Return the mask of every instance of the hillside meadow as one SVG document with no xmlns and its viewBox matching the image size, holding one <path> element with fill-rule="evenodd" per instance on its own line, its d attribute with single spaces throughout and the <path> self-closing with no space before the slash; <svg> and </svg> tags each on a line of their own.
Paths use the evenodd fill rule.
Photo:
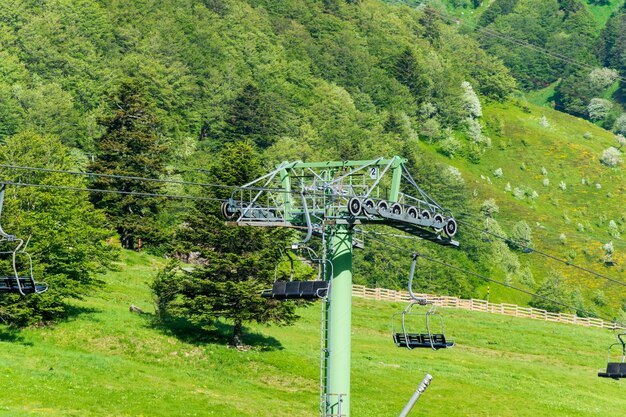
<svg viewBox="0 0 626 417">
<path fill-rule="evenodd" d="M 290 328 L 249 326 L 245 341 L 253 347 L 240 351 L 225 346 L 229 325 L 221 324 L 219 333 L 208 335 L 184 325 L 166 329 L 154 325 L 148 284 L 162 260 L 141 254 L 126 252 L 118 271 L 107 274 L 101 291 L 74 303 L 74 317 L 50 327 L 32 328 L 16 333 L 5 327 L 0 332 L 0 382 L 6 389 L 0 407 L 1 416 L 122 416 L 310 416 L 318 413 L 319 341 L 319 303 L 299 310 L 302 319 Z M 443 309 L 447 335 L 457 343 L 455 348 L 444 351 L 398 349 L 391 341 L 389 324 L 391 316 L 405 307 L 401 304 L 355 299 L 353 307 L 352 410 L 353 416 L 396 416 L 427 371 L 435 377 L 410 416 L 609 416 L 626 407 L 623 382 L 596 378 L 596 371 L 605 365 L 607 348 L 613 336 L 605 330 L 469 312 Z M 147 314 L 139 315 L 128 312 L 130 303 L 145 309 Z"/>
</svg>

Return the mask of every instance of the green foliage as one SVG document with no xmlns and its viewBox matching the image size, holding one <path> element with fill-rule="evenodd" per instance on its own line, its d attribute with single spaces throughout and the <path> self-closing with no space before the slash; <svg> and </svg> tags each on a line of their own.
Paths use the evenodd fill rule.
<svg viewBox="0 0 626 417">
<path fill-rule="evenodd" d="M 24 238 L 30 237 L 28 249 L 33 259 L 35 280 L 49 283 L 49 290 L 44 294 L 21 297 L 13 294 L 0 296 L 0 315 L 6 323 L 22 326 L 55 320 L 68 314 L 68 307 L 64 300 L 68 297 L 80 297 L 100 282 L 97 277 L 115 256 L 115 249 L 105 242 L 112 234 L 104 227 L 105 219 L 101 210 L 95 210 L 88 200 L 86 193 L 30 187 L 8 187 L 2 214 L 2 224 L 5 231 Z M 1 163 L 65 170 L 76 170 L 79 166 L 77 160 L 57 138 L 25 132 L 8 138 L 0 147 Z M 4 178 L 9 181 L 80 188 L 86 187 L 84 181 L 78 177 L 59 174 L 48 174 L 3 169 Z M 8 262 L 2 263 L 3 275 L 7 275 Z"/>
<path fill-rule="evenodd" d="M 296 319 L 294 303 L 265 299 L 260 297 L 261 291 L 271 285 L 274 279 L 274 270 L 281 257 L 279 249 L 287 246 L 288 233 L 278 228 L 269 230 L 264 228 L 225 226 L 222 219 L 218 218 L 219 206 L 213 202 L 200 201 L 190 215 L 186 224 L 179 232 L 179 237 L 200 254 L 202 265 L 174 279 L 171 265 L 162 271 L 153 285 L 153 291 L 158 301 L 160 314 L 168 308 L 174 315 L 184 317 L 208 331 L 215 330 L 215 320 L 221 318 L 232 320 L 234 325 L 231 343 L 236 346 L 242 344 L 243 324 L 252 322 L 284 325 L 291 324 Z M 229 185 L 246 183 L 260 175 L 260 166 L 250 143 L 236 142 L 225 146 L 216 162 L 217 170 L 213 178 L 216 182 Z M 229 190 L 220 190 L 217 195 L 227 194 Z M 179 293 L 175 300 L 169 294 Z"/>
<path fill-rule="evenodd" d="M 150 285 L 151 292 L 152 292 L 155 309 L 155 313 L 160 321 L 165 322 L 169 319 L 168 307 L 176 298 L 180 290 L 180 285 L 181 279 L 179 270 L 180 266 L 179 262 L 174 259 L 158 271 Z"/>
<path fill-rule="evenodd" d="M 504 16 L 512 12 L 519 0 L 496 0 L 491 3 L 489 7 L 481 16 L 479 22 L 480 26 L 486 26 L 490 24 L 495 21 L 498 17 Z"/>
<path fill-rule="evenodd" d="M 481 42 L 486 49 L 502 59 L 525 89 L 543 88 L 576 68 L 558 59 L 549 57 L 534 48 L 516 47 L 514 42 L 508 42 L 503 38 L 513 38 L 517 43 L 524 42 L 549 50 L 553 53 L 572 59 L 590 63 L 595 61 L 592 46 L 597 34 L 595 23 L 590 13 L 578 0 L 566 1 L 523 0 L 517 1 L 495 1 L 481 17 L 481 24 L 489 30 L 481 34 Z M 498 36 L 493 36 L 493 31 L 497 32 Z"/>
<path fill-rule="evenodd" d="M 533 297 L 529 304 L 533 307 L 542 309 L 553 312 L 572 312 L 567 309 L 569 308 L 561 304 L 571 305 L 572 299 L 572 292 L 568 289 L 561 276 L 561 275 L 554 271 L 552 271 L 544 280 L 540 285 L 536 292 L 539 297 Z"/>
<path fill-rule="evenodd" d="M 122 84 L 118 90 L 110 97 L 108 104 L 109 114 L 98 121 L 107 131 L 96 142 L 97 157 L 90 165 L 90 170 L 98 174 L 158 178 L 164 173 L 167 147 L 158 130 L 158 123 L 145 96 L 145 92 L 138 82 L 129 81 Z M 104 210 L 119 233 L 122 245 L 126 248 L 134 248 L 140 238 L 149 245 L 155 245 L 162 242 L 166 236 L 159 226 L 157 217 L 164 204 L 163 198 L 109 193 L 93 192 L 91 199 L 96 207 Z M 162 189 L 161 183 L 107 176 L 100 176 L 93 180 L 92 187 L 97 189 L 150 194 L 159 193 Z"/>
<path fill-rule="evenodd" d="M 532 247 L 532 231 L 529 225 L 525 221 L 521 220 L 521 221 L 515 223 L 511 232 L 511 246 L 516 249 L 522 250 L 526 247 Z"/>
</svg>

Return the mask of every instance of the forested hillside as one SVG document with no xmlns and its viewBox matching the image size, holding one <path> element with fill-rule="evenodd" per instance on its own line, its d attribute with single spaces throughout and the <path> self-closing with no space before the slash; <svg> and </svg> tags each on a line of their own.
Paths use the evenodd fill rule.
<svg viewBox="0 0 626 417">
<path fill-rule="evenodd" d="M 331 160 L 362 159 L 399 154 L 408 159 L 411 173 L 424 189 L 462 218 L 483 228 L 487 213 L 489 232 L 513 237 L 509 242 L 488 240 L 479 230 L 460 228 L 461 250 L 443 252 L 422 242 L 411 242 L 416 248 L 445 260 L 599 314 L 623 315 L 624 293 L 620 288 L 522 250 L 520 241 L 619 279 L 624 270 L 624 246 L 621 236 L 625 232 L 623 152 L 619 137 L 587 122 L 527 103 L 518 93 L 555 85 L 557 107 L 588 118 L 585 108 L 574 111 L 565 86 L 576 77 L 599 81 L 583 100 L 610 99 L 613 107 L 595 123 L 611 129 L 621 120 L 619 74 L 626 75 L 619 55 L 624 13 L 614 15 L 603 30 L 586 8 L 563 2 L 521 0 L 509 10 L 477 24 L 518 35 L 526 23 L 538 28 L 524 31 L 574 59 L 611 67 L 596 73 L 564 64 L 453 25 L 435 9 L 390 5 L 379 1 L 309 0 L 194 0 L 115 2 L 102 0 L 0 1 L 0 170 L 5 181 L 138 192 L 218 197 L 215 192 L 186 184 L 152 184 L 108 177 L 68 177 L 58 173 L 31 172 L 8 167 L 14 165 L 182 180 L 236 184 L 284 160 Z M 201 231 L 223 231 L 210 216 L 218 212 L 217 206 L 185 200 L 141 199 L 14 186 L 2 215 L 6 230 L 33 237 L 30 248 L 41 276 L 50 277 L 50 293 L 25 300 L 0 298 L 3 318 L 26 325 L 67 312 L 62 299 L 83 294 L 115 257 L 116 243 L 135 249 L 141 237 L 144 250 L 187 258 L 190 252 L 210 256 L 212 237 Z M 393 287 L 406 285 L 408 256 L 369 242 L 355 257 L 355 279 L 360 283 Z M 461 273 L 424 264 L 422 290 L 465 296 L 486 296 L 487 284 Z M 490 288 L 493 299 L 539 303 L 510 291 Z M 204 229 L 193 236 L 188 225 Z M 604 48 L 592 47 L 602 40 Z"/>
<path fill-rule="evenodd" d="M 501 59 L 518 81 L 521 89 L 531 101 L 552 106 L 560 110 L 591 121 L 605 128 L 624 135 L 626 123 L 624 93 L 626 67 L 622 54 L 626 32 L 624 21 L 626 6 L 622 0 L 553 0 L 547 1 L 531 0 L 451 1 L 419 1 L 406 3 L 422 8 L 432 7 L 439 11 L 444 19 L 462 25 L 464 33 L 470 33 L 479 40 L 482 48 Z"/>
</svg>

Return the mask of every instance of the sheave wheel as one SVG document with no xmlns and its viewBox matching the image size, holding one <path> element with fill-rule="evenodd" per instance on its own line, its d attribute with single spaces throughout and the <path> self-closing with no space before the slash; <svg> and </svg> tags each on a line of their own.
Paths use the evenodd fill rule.
<svg viewBox="0 0 626 417">
<path fill-rule="evenodd" d="M 452 218 L 448 218 L 450 219 L 447 219 L 444 227 L 444 231 L 448 237 L 452 237 L 456 234 L 457 230 L 457 225 L 456 221 Z"/>
<path fill-rule="evenodd" d="M 348 206 L 348 210 L 351 216 L 357 216 L 361 213 L 362 207 L 362 203 L 360 199 L 356 197 L 352 197 L 349 201 Z"/>
<path fill-rule="evenodd" d="M 230 205 L 229 202 L 223 202 L 221 208 L 221 212 L 224 218 L 228 219 L 226 220 L 231 220 L 236 217 L 237 213 L 237 212 L 236 208 Z"/>
</svg>

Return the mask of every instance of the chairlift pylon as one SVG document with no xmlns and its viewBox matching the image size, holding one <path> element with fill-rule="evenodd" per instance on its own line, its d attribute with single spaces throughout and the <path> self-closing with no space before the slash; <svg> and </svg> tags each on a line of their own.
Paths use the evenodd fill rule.
<svg viewBox="0 0 626 417">
<path fill-rule="evenodd" d="M 11 271 L 9 275 L 0 273 L 0 293 L 18 293 L 22 295 L 43 293 L 48 290 L 48 284 L 36 282 L 34 278 L 32 257 L 26 250 L 27 246 L 30 241 L 30 236 L 26 241 L 11 234 L 6 233 L 0 223 L 0 247 L 13 246 L 12 248 L 5 250 L 0 249 L 0 259 L 5 258 L 10 259 Z M 0 219 L 1 217 L 5 194 L 6 184 L 0 184 Z M 26 267 L 19 268 L 20 259 L 25 259 Z"/>
<path fill-rule="evenodd" d="M 436 307 L 433 303 L 425 298 L 419 298 L 413 293 L 412 284 L 415 272 L 418 255 L 413 253 L 408 287 L 411 300 L 405 309 L 401 312 L 394 314 L 392 318 L 392 334 L 394 342 L 398 347 L 404 347 L 410 350 L 416 348 L 430 348 L 434 350 L 445 348 L 450 348 L 454 346 L 454 342 L 446 340 L 444 333 L 444 326 L 443 317 L 437 312 Z M 409 330 L 414 323 L 410 323 L 411 318 L 424 317 L 424 325 L 417 330 L 424 329 L 425 331 L 416 332 L 415 329 Z M 434 333 L 431 329 L 431 318 L 438 318 L 440 325 L 440 332 Z M 427 312 L 421 312 L 413 311 L 415 307 L 420 307 L 423 306 L 428 306 Z M 397 326 L 398 319 L 401 324 L 399 330 Z"/>
<path fill-rule="evenodd" d="M 606 371 L 598 371 L 598 377 L 617 379 L 626 378 L 626 341 L 622 338 L 626 336 L 626 332 L 616 334 L 617 341 L 609 346 L 608 351 L 608 355 L 607 366 Z M 621 359 L 618 361 L 612 361 L 612 349 L 617 346 L 621 346 Z"/>
</svg>

